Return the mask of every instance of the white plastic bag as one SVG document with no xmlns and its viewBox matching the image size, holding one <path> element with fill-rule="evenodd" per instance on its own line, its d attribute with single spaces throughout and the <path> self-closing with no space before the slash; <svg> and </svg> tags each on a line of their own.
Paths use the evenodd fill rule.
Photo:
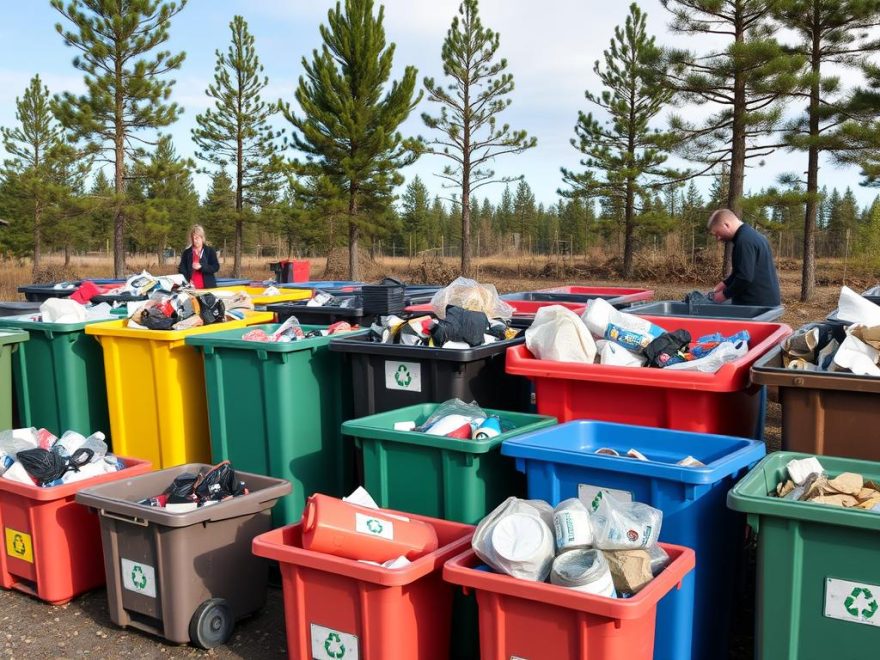
<svg viewBox="0 0 880 660">
<path fill-rule="evenodd" d="M 584 323 L 595 338 L 610 340 L 631 351 L 641 351 L 654 339 L 665 333 L 664 329 L 640 317 L 617 310 L 609 303 L 600 297 L 591 301 L 582 316 Z"/>
<path fill-rule="evenodd" d="M 705 357 L 694 360 L 672 364 L 664 367 L 664 370 L 689 371 L 697 371 L 705 373 L 715 373 L 726 363 L 734 361 L 748 353 L 748 343 L 744 341 L 737 341 L 736 343 L 728 342 L 722 342 Z"/>
<path fill-rule="evenodd" d="M 626 502 L 600 490 L 591 503 L 592 510 L 590 516 L 594 547 L 604 550 L 620 550 L 645 549 L 657 543 L 662 523 L 662 511 L 638 502 Z"/>
<path fill-rule="evenodd" d="M 494 285 L 490 284 L 480 284 L 471 279 L 459 277 L 446 287 L 436 292 L 430 302 L 433 311 L 438 318 L 444 319 L 447 305 L 459 306 L 467 310 L 484 312 L 489 319 L 500 319 L 509 320 L 514 314 L 514 308 L 501 299 Z"/>
<path fill-rule="evenodd" d="M 86 308 L 82 305 L 74 300 L 66 298 L 50 298 L 42 303 L 40 307 L 40 311 L 43 322 L 56 323 L 78 323 L 87 321 L 87 315 Z"/>
<path fill-rule="evenodd" d="M 543 360 L 590 363 L 594 361 L 596 353 L 596 345 L 592 337 L 578 315 L 563 306 L 553 305 L 539 309 L 532 324 L 525 332 L 527 349 L 537 358 Z"/>
<path fill-rule="evenodd" d="M 535 506 L 536 502 L 509 497 L 479 523 L 472 539 L 472 548 L 483 561 L 495 570 L 517 578 L 542 582 L 547 579 L 555 556 L 555 543 L 552 525 L 552 509 L 545 502 L 541 508 Z M 548 526 L 547 518 L 548 512 L 550 521 Z"/>
<path fill-rule="evenodd" d="M 842 342 L 833 359 L 833 364 L 842 369 L 846 369 L 857 375 L 868 376 L 880 376 L 880 369 L 877 365 L 880 352 L 851 334 L 847 334 L 846 339 Z"/>
<path fill-rule="evenodd" d="M 870 326 L 880 325 L 880 307 L 858 294 L 848 287 L 844 286 L 841 290 L 838 305 L 837 319 L 853 323 L 858 323 Z"/>
<path fill-rule="evenodd" d="M 632 352 L 617 344 L 608 340 L 598 340 L 596 344 L 598 352 L 598 362 L 605 365 L 631 367 L 643 367 L 647 361 L 645 357 Z"/>
</svg>

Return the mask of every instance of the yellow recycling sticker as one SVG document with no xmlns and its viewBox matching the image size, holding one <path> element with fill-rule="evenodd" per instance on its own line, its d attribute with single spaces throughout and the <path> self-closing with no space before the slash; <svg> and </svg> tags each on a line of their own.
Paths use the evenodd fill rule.
<svg viewBox="0 0 880 660">
<path fill-rule="evenodd" d="M 6 551 L 8 556 L 19 559 L 33 564 L 33 552 L 31 536 L 29 534 L 8 528 L 5 528 Z"/>
</svg>

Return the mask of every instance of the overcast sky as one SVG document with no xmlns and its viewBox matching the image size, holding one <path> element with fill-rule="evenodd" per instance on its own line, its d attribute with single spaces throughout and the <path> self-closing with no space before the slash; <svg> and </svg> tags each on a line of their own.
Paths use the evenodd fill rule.
<svg viewBox="0 0 880 660">
<path fill-rule="evenodd" d="M 539 202 L 555 204 L 561 183 L 560 166 L 578 168 L 579 153 L 569 144 L 579 109 L 589 109 L 583 95 L 585 89 L 600 91 L 592 66 L 608 45 L 615 26 L 624 22 L 629 3 L 619 0 L 481 0 L 483 23 L 501 34 L 500 54 L 507 59 L 516 84 L 512 105 L 503 115 L 503 121 L 538 138 L 538 147 L 523 154 L 498 158 L 494 170 L 502 175 L 525 175 Z M 256 47 L 271 82 L 267 98 L 291 100 L 302 69 L 302 57 L 321 45 L 318 27 L 334 4 L 333 0 L 192 0 L 172 24 L 170 48 L 188 53 L 182 69 L 177 72 L 173 98 L 186 109 L 182 119 L 169 129 L 181 154 L 192 155 L 191 131 L 197 115 L 210 105 L 204 91 L 213 76 L 216 48 L 226 50 L 230 36 L 228 25 L 234 14 L 244 15 L 256 40 Z M 45 0 L 2 0 L 4 20 L 0 27 L 0 126 L 14 124 L 14 102 L 35 72 L 40 74 L 52 92 L 83 90 L 82 74 L 72 67 L 73 50 L 65 47 L 53 26 L 61 18 Z M 440 47 L 460 0 L 385 0 L 387 39 L 396 43 L 395 76 L 407 65 L 417 66 L 420 80 L 426 76 L 442 77 Z M 746 188 L 753 190 L 772 184 L 781 172 L 804 172 L 806 155 L 778 152 L 747 173 Z M 649 29 L 661 44 L 701 49 L 700 40 L 670 34 L 667 28 L 668 15 L 657 0 L 643 0 L 639 3 L 648 14 Z M 843 189 L 850 185 L 863 205 L 879 191 L 861 187 L 856 169 L 841 169 L 823 161 L 819 184 Z M 433 192 L 441 192 L 441 182 L 435 175 L 446 163 L 441 157 L 425 156 L 404 171 L 408 181 L 418 173 Z M 436 105 L 423 101 L 401 129 L 407 134 L 431 135 L 419 118 L 422 111 L 437 112 Z M 490 186 L 480 191 L 495 202 L 504 186 Z M 202 194 L 207 189 L 207 177 L 198 175 L 195 183 Z M 706 191 L 708 180 L 698 183 Z"/>
</svg>

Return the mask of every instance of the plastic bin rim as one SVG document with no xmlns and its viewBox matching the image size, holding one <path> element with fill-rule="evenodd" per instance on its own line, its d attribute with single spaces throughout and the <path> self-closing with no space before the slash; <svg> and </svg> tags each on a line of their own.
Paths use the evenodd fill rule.
<svg viewBox="0 0 880 660">
<path fill-rule="evenodd" d="M 113 319 L 107 318 L 86 320 L 82 322 L 68 323 L 47 322 L 34 320 L 31 318 L 36 314 L 23 314 L 11 316 L 0 317 L 0 328 L 4 329 L 9 328 L 20 328 L 26 330 L 34 330 L 51 331 L 62 333 L 81 331 L 87 326 L 92 324 L 105 322 Z"/>
<path fill-rule="evenodd" d="M 491 451 L 507 439 L 517 437 L 523 433 L 535 432 L 557 422 L 557 418 L 550 416 L 482 408 L 486 413 L 503 417 L 514 415 L 531 419 L 528 423 L 489 439 L 481 440 L 448 438 L 409 431 L 398 431 L 391 428 L 367 425 L 371 420 L 388 415 L 388 412 L 401 412 L 409 410 L 420 410 L 431 403 L 409 406 L 392 411 L 383 412 L 343 422 L 342 427 L 343 434 L 355 438 L 362 438 L 466 453 L 481 454 Z M 442 404 L 432 404 L 436 407 Z M 537 428 L 530 429 L 533 425 Z"/>
<path fill-rule="evenodd" d="M 441 522 L 456 533 L 461 532 L 461 537 L 414 561 L 402 569 L 390 569 L 354 560 L 306 550 L 301 547 L 284 544 L 283 537 L 287 529 L 301 526 L 302 522 L 275 529 L 254 538 L 252 548 L 255 555 L 283 563 L 296 565 L 351 578 L 379 586 L 388 587 L 404 586 L 443 568 L 445 561 L 465 548 L 469 548 L 475 527 L 470 525 L 382 508 L 381 512 L 402 516 L 430 523 Z"/>
<path fill-rule="evenodd" d="M 182 330 L 156 330 L 128 328 L 126 319 L 107 321 L 88 325 L 85 329 L 86 334 L 122 338 L 134 338 L 165 342 L 170 342 L 183 340 L 192 335 L 209 333 L 217 331 L 217 326 L 223 325 L 225 329 L 232 329 L 271 321 L 275 315 L 269 312 L 255 312 L 247 311 L 244 319 L 229 321 L 222 324 L 214 324 Z"/>
<path fill-rule="evenodd" d="M 524 345 L 513 346 L 507 351 L 506 369 L 507 373 L 532 377 L 601 382 L 668 389 L 699 389 L 712 392 L 725 392 L 741 390 L 747 383 L 749 374 L 748 366 L 793 332 L 787 324 L 740 321 L 722 321 L 716 322 L 741 326 L 745 324 L 769 326 L 776 328 L 764 340 L 751 347 L 746 355 L 725 364 L 715 373 L 664 370 L 541 360 L 534 357 Z M 669 318 L 644 316 L 646 320 L 656 323 L 661 323 Z"/>
<path fill-rule="evenodd" d="M 823 390 L 837 390 L 876 394 L 880 393 L 880 378 L 841 372 L 815 372 L 787 369 L 783 367 L 774 367 L 767 364 L 778 357 L 782 351 L 781 346 L 776 346 L 756 361 L 751 368 L 751 378 L 754 383 L 761 385 Z"/>
<path fill-rule="evenodd" d="M 26 330 L 14 328 L 2 328 L 0 331 L 0 345 L 6 345 L 20 343 L 28 340 L 30 336 Z"/>
<path fill-rule="evenodd" d="M 756 482 L 764 482 L 764 468 L 769 463 L 779 463 L 783 465 L 790 460 L 815 457 L 828 469 L 828 462 L 844 461 L 848 467 L 844 470 L 829 469 L 830 474 L 838 474 L 845 471 L 860 472 L 873 471 L 880 472 L 880 464 L 870 461 L 817 455 L 806 453 L 779 451 L 769 454 L 762 460 L 728 492 L 727 506 L 732 510 L 748 514 L 840 526 L 880 531 L 880 514 L 870 511 L 809 502 L 795 502 L 772 497 L 767 492 L 759 496 L 745 492 Z"/>
<path fill-rule="evenodd" d="M 575 420 L 557 426 L 506 439 L 500 451 L 503 455 L 526 460 L 600 469 L 609 472 L 631 474 L 689 484 L 712 484 L 755 464 L 766 455 L 765 442 L 741 437 L 652 428 L 659 435 L 692 435 L 696 444 L 722 440 L 726 442 L 733 441 L 739 445 L 735 450 L 702 467 L 686 467 L 654 461 L 646 461 L 620 456 L 601 455 L 540 444 L 532 444 L 534 437 L 560 431 L 571 425 L 624 429 L 632 428 L 625 424 L 587 420 Z M 634 448 L 639 449 L 637 443 Z"/>
<path fill-rule="evenodd" d="M 363 306 L 355 307 L 344 307 L 324 305 L 308 305 L 308 300 L 301 300 L 299 301 L 290 301 L 277 303 L 273 303 L 267 306 L 267 311 L 278 312 L 287 312 L 293 310 L 304 310 L 308 312 L 326 310 L 327 314 L 340 312 L 346 315 L 355 316 L 364 316 Z M 346 296 L 337 296 L 341 298 Z"/>
<path fill-rule="evenodd" d="M 249 351 L 262 351 L 276 353 L 288 353 L 324 347 L 337 335 L 322 337 L 314 337 L 294 342 L 262 342 L 245 340 L 241 338 L 241 331 L 246 328 L 234 328 L 195 336 L 186 338 L 186 344 L 192 346 L 218 348 Z M 282 324 L 271 323 L 247 326 L 246 330 L 262 329 L 268 332 L 276 330 Z M 327 325 L 305 324 L 301 326 L 305 331 L 327 329 Z M 348 336 L 367 333 L 368 329 L 363 329 L 341 334 Z M 235 337 L 229 336 L 235 333 Z"/>
<path fill-rule="evenodd" d="M 471 547 L 449 560 L 444 565 L 443 576 L 445 581 L 472 589 L 486 591 L 529 600 L 615 619 L 636 619 L 644 617 L 668 592 L 677 587 L 685 576 L 696 566 L 695 552 L 689 548 L 660 542 L 659 545 L 672 555 L 672 560 L 665 570 L 657 576 L 637 594 L 628 599 L 604 597 L 550 584 L 523 580 L 500 574 L 477 570 L 468 565 L 476 562 L 483 563 Z M 534 595 L 527 593 L 533 591 Z"/>
<path fill-rule="evenodd" d="M 140 458 L 117 456 L 125 465 L 124 470 L 98 475 L 81 481 L 50 487 L 43 487 L 16 482 L 6 479 L 0 479 L 0 491 L 14 494 L 35 501 L 52 501 L 71 496 L 83 489 L 150 472 L 152 467 L 152 462 Z"/>
<path fill-rule="evenodd" d="M 373 355 L 402 360 L 409 359 L 430 359 L 451 362 L 471 362 L 496 355 L 524 343 L 525 339 L 524 332 L 517 337 L 465 349 L 412 346 L 363 341 L 355 338 L 345 338 L 335 339 L 330 342 L 330 349 L 339 352 Z"/>
</svg>

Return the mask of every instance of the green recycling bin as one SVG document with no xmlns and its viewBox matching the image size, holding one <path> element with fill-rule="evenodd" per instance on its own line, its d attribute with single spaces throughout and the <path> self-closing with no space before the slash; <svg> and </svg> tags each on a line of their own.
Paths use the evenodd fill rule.
<svg viewBox="0 0 880 660">
<path fill-rule="evenodd" d="M 288 343 L 271 343 L 243 340 L 241 336 L 257 328 L 270 333 L 278 328 L 277 323 L 189 336 L 185 342 L 203 353 L 212 457 L 214 463 L 229 459 L 238 470 L 286 479 L 292 483 L 292 492 L 281 499 L 273 511 L 273 525 L 278 526 L 299 522 L 306 498 L 315 492 L 341 497 L 348 494 L 353 484 L 353 452 L 344 453 L 340 429 L 342 421 L 351 416 L 352 402 L 351 383 L 342 369 L 344 356 L 328 351 L 329 337 L 316 337 Z M 318 330 L 325 326 L 302 326 L 305 331 Z"/>
<path fill-rule="evenodd" d="M 14 328 L 28 331 L 30 340 L 18 348 L 13 357 L 13 377 L 19 421 L 23 427 L 45 428 L 58 436 L 68 430 L 73 430 L 87 436 L 97 430 L 110 437 L 103 354 L 101 347 L 95 338 L 85 334 L 84 328 L 95 321 L 72 323 L 54 323 L 35 320 L 33 315 L 0 317 L 0 329 Z"/>
<path fill-rule="evenodd" d="M 0 331 L 0 430 L 12 428 L 13 419 L 12 410 L 12 356 L 22 343 L 26 343 L 29 338 L 27 331 L 13 329 Z"/>
<path fill-rule="evenodd" d="M 363 458 L 364 486 L 380 506 L 474 525 L 510 495 L 525 496 L 524 476 L 518 473 L 513 459 L 500 454 L 501 443 L 507 438 L 556 424 L 557 418 L 532 414 L 492 410 L 484 412 L 499 416 L 503 433 L 492 438 L 483 440 L 466 440 L 393 429 L 396 422 L 424 423 L 440 404 L 426 402 L 345 422 L 342 426 L 343 434 L 354 438 Z"/>
<path fill-rule="evenodd" d="M 728 507 L 747 514 L 747 522 L 758 538 L 755 657 L 764 660 L 802 660 L 808 658 L 850 659 L 875 657 L 880 644 L 880 532 L 880 512 L 808 502 L 791 501 L 770 496 L 777 484 L 788 477 L 786 466 L 789 461 L 813 456 L 805 453 L 775 452 L 767 456 L 728 493 Z M 865 479 L 880 483 L 880 463 L 835 457 L 817 456 L 830 479 L 848 471 L 861 474 Z"/>
</svg>

